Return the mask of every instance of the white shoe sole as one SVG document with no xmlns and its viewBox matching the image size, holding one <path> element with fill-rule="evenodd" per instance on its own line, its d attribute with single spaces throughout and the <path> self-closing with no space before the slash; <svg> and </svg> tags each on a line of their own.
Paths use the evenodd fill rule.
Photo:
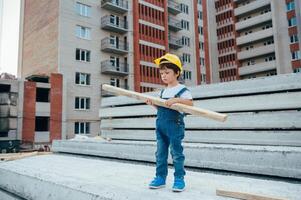
<svg viewBox="0 0 301 200">
<path fill-rule="evenodd" d="M 185 190 L 185 188 L 181 189 L 172 189 L 173 192 L 181 192 Z"/>
<path fill-rule="evenodd" d="M 149 186 L 150 189 L 158 189 L 163 188 L 167 185 L 162 185 L 158 186 Z"/>
</svg>

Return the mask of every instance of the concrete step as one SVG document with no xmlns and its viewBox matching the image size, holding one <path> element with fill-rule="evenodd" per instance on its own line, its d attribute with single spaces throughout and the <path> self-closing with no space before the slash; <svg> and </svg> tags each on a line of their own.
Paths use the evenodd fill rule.
<svg viewBox="0 0 301 200">
<path fill-rule="evenodd" d="M 301 147 L 264 146 L 256 145 L 237 145 L 188 143 L 184 143 L 185 163 L 186 166 L 201 168 L 206 168 L 239 172 L 277 176 L 301 179 Z M 89 138 L 88 139 L 74 140 L 66 140 L 54 141 L 52 147 L 52 151 L 77 154 L 116 158 L 142 161 L 155 162 L 155 156 L 156 146 L 155 142 L 133 141 L 117 141 L 119 140 L 106 141 Z M 172 163 L 171 158 L 168 163 Z"/>
<path fill-rule="evenodd" d="M 185 191 L 181 193 L 173 193 L 171 190 L 173 180 L 172 173 L 168 176 L 166 188 L 158 190 L 151 190 L 147 187 L 154 174 L 155 166 L 149 166 L 105 160 L 93 157 L 84 157 L 71 155 L 54 154 L 50 155 L 44 155 L 25 158 L 8 162 L 0 162 L 0 189 L 10 192 L 26 199 L 39 200 L 54 200 L 65 199 L 88 200 L 123 200 L 127 199 L 134 200 L 162 199 L 169 200 L 178 200 L 182 199 L 193 200 L 197 199 L 216 200 L 225 200 L 231 198 L 217 197 L 214 190 L 219 189 L 249 193 L 277 198 L 295 200 L 300 199 L 301 186 L 299 183 L 279 180 L 263 179 L 256 178 L 214 174 L 188 171 L 185 178 L 187 187 Z M 6 196 L 0 196 L 3 200 Z M 170 172 L 174 170 L 169 169 Z"/>
</svg>

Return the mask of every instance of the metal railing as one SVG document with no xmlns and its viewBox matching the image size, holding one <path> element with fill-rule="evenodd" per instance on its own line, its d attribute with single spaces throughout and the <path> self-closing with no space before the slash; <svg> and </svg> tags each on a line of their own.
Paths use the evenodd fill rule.
<svg viewBox="0 0 301 200">
<path fill-rule="evenodd" d="M 116 6 L 126 9 L 128 9 L 129 5 L 128 7 L 128 1 L 122 0 L 102 0 L 101 3 L 101 5 L 103 5 L 107 3 L 109 3 Z"/>
<path fill-rule="evenodd" d="M 102 72 L 107 71 L 115 71 L 119 72 L 128 73 L 128 64 L 126 63 L 119 63 L 117 66 L 113 65 L 113 64 L 110 60 L 106 60 L 101 62 L 101 70 Z"/>
<path fill-rule="evenodd" d="M 128 51 L 128 43 L 123 42 L 125 41 L 119 40 L 118 43 L 115 39 L 114 43 L 111 43 L 112 38 L 107 37 L 101 40 L 101 49 L 104 49 L 109 48 L 116 49 L 124 51 Z"/>
<path fill-rule="evenodd" d="M 111 16 L 107 15 L 101 18 L 101 24 L 102 26 L 107 25 L 113 26 L 117 28 L 128 29 L 128 25 L 127 21 L 126 21 L 122 19 L 118 19 L 118 22 L 117 19 L 114 19 L 112 20 Z"/>
</svg>

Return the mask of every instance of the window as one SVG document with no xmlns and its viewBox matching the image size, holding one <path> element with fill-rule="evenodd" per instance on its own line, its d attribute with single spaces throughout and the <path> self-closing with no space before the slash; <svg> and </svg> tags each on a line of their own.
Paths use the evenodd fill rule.
<svg viewBox="0 0 301 200">
<path fill-rule="evenodd" d="M 202 5 L 202 0 L 198 0 L 198 4 L 201 5 Z"/>
<path fill-rule="evenodd" d="M 114 15 L 110 15 L 110 23 L 114 25 L 119 26 L 119 17 Z"/>
<path fill-rule="evenodd" d="M 188 63 L 190 63 L 191 62 L 190 55 L 190 54 L 183 53 L 183 62 Z"/>
<path fill-rule="evenodd" d="M 200 60 L 200 65 L 204 66 L 205 64 L 205 59 L 201 57 Z"/>
<path fill-rule="evenodd" d="M 189 22 L 185 20 L 181 20 L 181 28 L 188 30 L 189 30 Z"/>
<path fill-rule="evenodd" d="M 74 131 L 75 134 L 89 134 L 90 132 L 90 122 L 75 122 L 75 126 Z"/>
<path fill-rule="evenodd" d="M 76 60 L 80 61 L 89 62 L 90 62 L 90 51 L 82 49 L 78 49 L 77 47 L 76 52 Z"/>
<path fill-rule="evenodd" d="M 188 7 L 189 9 L 188 5 L 181 3 L 180 6 L 180 11 L 181 9 L 182 13 L 189 14 L 189 12 Z"/>
<path fill-rule="evenodd" d="M 82 27 L 84 26 L 77 25 L 76 28 L 76 36 L 80 38 L 87 39 L 91 39 L 91 29 L 87 27 Z"/>
<path fill-rule="evenodd" d="M 292 60 L 296 60 L 301 59 L 301 56 L 300 51 L 294 51 L 296 52 L 291 52 L 292 58 Z"/>
<path fill-rule="evenodd" d="M 36 91 L 36 102 L 50 102 L 50 89 L 48 88 L 38 88 L 37 86 Z"/>
<path fill-rule="evenodd" d="M 203 18 L 202 19 L 203 16 L 202 11 L 198 11 L 198 19 L 202 20 Z"/>
<path fill-rule="evenodd" d="M 290 41 L 291 43 L 295 43 L 298 42 L 298 36 L 297 35 L 294 35 L 290 36 Z"/>
<path fill-rule="evenodd" d="M 120 79 L 116 78 L 111 78 L 110 81 L 110 85 L 118 87 L 120 87 Z"/>
<path fill-rule="evenodd" d="M 192 80 L 191 79 L 191 71 L 184 70 L 183 78 L 186 79 Z"/>
<path fill-rule="evenodd" d="M 35 119 L 35 131 L 48 132 L 49 130 L 50 118 L 48 117 L 36 116 Z"/>
<path fill-rule="evenodd" d="M 288 23 L 289 27 L 296 26 L 296 17 L 294 17 L 290 19 L 289 18 Z"/>
<path fill-rule="evenodd" d="M 199 48 L 202 50 L 204 50 L 204 43 L 203 42 L 199 42 Z"/>
<path fill-rule="evenodd" d="M 91 7 L 87 5 L 77 2 L 76 3 L 76 10 L 77 14 L 82 15 L 80 16 L 90 17 L 91 15 Z"/>
<path fill-rule="evenodd" d="M 84 97 L 76 97 L 75 100 L 75 109 L 80 110 L 89 110 L 90 108 L 90 98 Z"/>
<path fill-rule="evenodd" d="M 295 2 L 293 1 L 289 2 L 287 4 L 287 11 L 290 11 L 295 9 Z"/>
<path fill-rule="evenodd" d="M 186 37 L 187 36 L 182 36 L 182 43 L 184 46 L 188 46 L 189 48 L 190 44 L 190 38 Z"/>
<path fill-rule="evenodd" d="M 77 72 L 76 71 L 75 83 L 79 85 L 90 85 L 90 74 L 83 73 Z"/>
</svg>

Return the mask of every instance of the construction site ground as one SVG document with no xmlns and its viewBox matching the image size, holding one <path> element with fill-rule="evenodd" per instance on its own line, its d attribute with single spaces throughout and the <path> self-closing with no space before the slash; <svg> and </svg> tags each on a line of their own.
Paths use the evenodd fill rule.
<svg viewBox="0 0 301 200">
<path fill-rule="evenodd" d="M 261 176 L 215 171 L 206 171 L 199 169 L 187 169 L 185 178 L 186 182 L 186 190 L 181 193 L 172 192 L 173 174 L 173 170 L 172 166 L 170 167 L 166 187 L 158 190 L 152 190 L 148 188 L 148 184 L 154 176 L 155 168 L 154 164 L 143 162 L 136 162 L 88 156 L 82 156 L 70 154 L 55 153 L 46 155 L 35 155 L 9 161 L 0 161 L 0 199 L 40 199 L 55 200 L 64 199 L 85 200 L 112 199 L 116 200 L 131 199 L 135 200 L 148 199 L 180 200 L 198 199 L 211 200 L 234 199 L 216 195 L 216 189 L 260 195 L 272 198 L 296 200 L 301 199 L 301 181 L 294 179 L 286 179 L 274 177 Z"/>
</svg>

